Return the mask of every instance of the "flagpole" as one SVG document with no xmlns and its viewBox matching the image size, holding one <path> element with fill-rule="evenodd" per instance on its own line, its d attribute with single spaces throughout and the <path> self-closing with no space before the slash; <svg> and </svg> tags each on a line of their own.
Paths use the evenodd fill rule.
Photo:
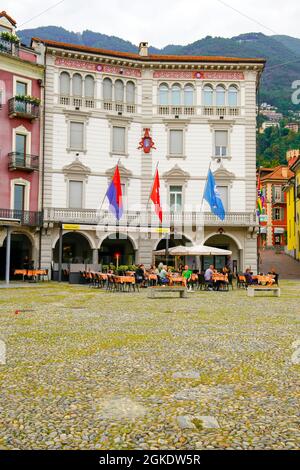
<svg viewBox="0 0 300 470">
<path fill-rule="evenodd" d="M 261 242 L 261 227 L 260 216 L 258 216 L 259 218 L 259 229 L 257 247 L 257 274 L 259 274 L 260 270 L 260 254 L 259 250 Z M 258 179 L 260 182 L 260 172 L 261 166 L 259 166 L 258 173 Z M 258 188 L 256 188 L 256 194 L 257 192 L 256 199 L 256 205 L 257 207 L 258 193 Z"/>
</svg>

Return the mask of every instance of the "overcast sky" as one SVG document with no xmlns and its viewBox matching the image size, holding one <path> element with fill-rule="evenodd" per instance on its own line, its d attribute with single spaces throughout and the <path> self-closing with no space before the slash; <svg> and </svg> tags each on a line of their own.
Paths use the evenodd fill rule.
<svg viewBox="0 0 300 470">
<path fill-rule="evenodd" d="M 300 16 L 300 0 L 249 0 L 245 2 L 238 0 L 152 0 L 148 1 L 142 0 L 67 0 L 43 13 L 47 9 L 58 3 L 58 0 L 1 0 L 1 9 L 6 10 L 17 22 L 21 29 L 52 25 L 61 26 L 73 31 L 80 32 L 86 29 L 123 38 L 137 44 L 141 41 L 148 41 L 152 46 L 162 47 L 168 44 L 187 44 L 204 37 L 208 35 L 228 37 L 251 31 L 260 31 L 266 34 L 284 34 L 300 38 L 299 20 Z M 41 13 L 40 17 L 32 18 Z"/>
</svg>

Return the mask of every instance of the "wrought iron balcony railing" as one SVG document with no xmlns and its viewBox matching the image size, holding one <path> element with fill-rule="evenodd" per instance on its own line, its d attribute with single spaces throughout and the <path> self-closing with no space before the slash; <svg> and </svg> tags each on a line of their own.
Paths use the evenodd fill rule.
<svg viewBox="0 0 300 470">
<path fill-rule="evenodd" d="M 15 98 L 12 98 L 8 101 L 9 115 L 10 118 L 17 117 L 19 117 L 32 120 L 37 119 L 39 118 L 40 112 L 40 105 L 31 103 L 31 102 L 24 101 L 14 97 Z"/>
<path fill-rule="evenodd" d="M 0 37 L 0 52 L 15 56 L 19 56 L 19 44 L 12 41 L 9 41 Z"/>
<path fill-rule="evenodd" d="M 10 220 L 19 221 L 20 225 L 32 227 L 38 227 L 42 226 L 43 221 L 41 212 L 28 211 L 5 209 L 0 209 L 0 222 L 4 220 Z"/>
<path fill-rule="evenodd" d="M 245 227 L 258 226 L 258 221 L 255 213 L 243 212 L 233 212 L 227 213 L 224 222 L 217 217 L 210 213 L 188 212 L 173 213 L 171 212 L 164 212 L 162 227 L 195 226 L 195 227 L 208 226 L 216 226 L 220 227 L 225 226 Z M 89 209 L 75 209 L 53 208 L 46 208 L 44 211 L 44 221 L 49 222 L 71 224 L 109 225 L 116 226 L 116 221 L 114 215 L 107 211 L 100 211 Z M 120 226 L 145 227 L 159 227 L 159 223 L 156 215 L 153 212 L 125 211 L 119 223 Z"/>
<path fill-rule="evenodd" d="M 39 157 L 34 155 L 27 154 L 19 152 L 8 153 L 9 163 L 9 170 L 13 171 L 17 170 L 28 171 L 28 172 L 37 171 L 39 168 Z"/>
</svg>

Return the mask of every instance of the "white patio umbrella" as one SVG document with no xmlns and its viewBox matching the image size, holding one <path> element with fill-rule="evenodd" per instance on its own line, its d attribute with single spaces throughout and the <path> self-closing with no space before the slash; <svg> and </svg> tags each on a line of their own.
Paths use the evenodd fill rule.
<svg viewBox="0 0 300 470">
<path fill-rule="evenodd" d="M 169 249 L 169 256 L 228 256 L 232 255 L 232 252 L 228 250 L 222 249 L 217 248 L 204 245 L 198 245 L 194 246 L 180 246 L 174 247 Z M 163 250 L 154 251 L 154 255 L 165 255 L 167 250 L 163 249 Z"/>
</svg>

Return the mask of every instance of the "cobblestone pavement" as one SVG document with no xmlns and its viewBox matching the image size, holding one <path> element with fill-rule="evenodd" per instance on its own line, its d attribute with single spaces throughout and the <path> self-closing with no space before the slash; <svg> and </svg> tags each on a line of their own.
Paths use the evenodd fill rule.
<svg viewBox="0 0 300 470">
<path fill-rule="evenodd" d="M 284 279 L 288 280 L 291 279 L 300 280 L 300 263 L 288 255 L 283 252 L 276 253 L 275 250 L 261 250 L 261 256 L 260 271 L 265 273 L 269 272 L 272 267 L 275 267 L 276 271 L 280 274 L 280 279 Z"/>
<path fill-rule="evenodd" d="M 41 289 L 3 289 L 0 293 L 0 340 L 5 342 L 7 350 L 6 365 L 0 365 L 1 390 L 0 395 L 0 448 L 5 449 L 246 449 L 299 449 L 300 439 L 299 393 L 300 331 L 299 282 L 285 281 L 282 285 L 282 298 L 264 297 L 247 298 L 245 290 L 229 292 L 198 292 L 189 294 L 188 299 L 147 299 L 145 290 L 139 294 L 119 294 L 78 286 L 46 284 Z"/>
</svg>

